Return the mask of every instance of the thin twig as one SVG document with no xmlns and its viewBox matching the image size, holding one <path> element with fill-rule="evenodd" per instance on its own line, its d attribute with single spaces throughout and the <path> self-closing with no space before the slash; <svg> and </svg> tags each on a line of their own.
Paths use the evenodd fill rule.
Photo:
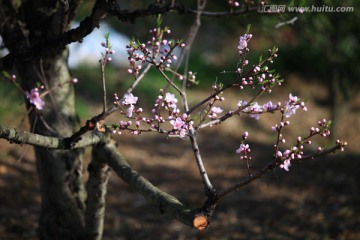
<svg viewBox="0 0 360 240">
<path fill-rule="evenodd" d="M 238 108 L 237 110 L 229 112 L 221 117 L 212 121 L 208 122 L 197 127 L 197 129 L 203 128 L 221 123 L 222 122 L 236 114 L 238 114 L 244 109 L 251 105 L 251 103 L 252 103 L 266 91 L 267 90 L 261 89 L 247 104 L 243 106 Z"/>
<path fill-rule="evenodd" d="M 172 87 L 178 91 L 181 96 L 184 96 L 184 92 L 170 79 L 169 78 L 159 66 L 158 69 L 161 74 Z"/>
<path fill-rule="evenodd" d="M 297 20 L 299 18 L 295 17 L 290 20 L 283 22 L 279 22 L 281 23 L 276 24 L 275 28 L 279 28 L 285 25 L 289 24 L 294 25 L 294 24 Z"/>
<path fill-rule="evenodd" d="M 190 114 L 195 110 L 205 103 L 209 101 L 209 100 L 213 98 L 218 94 L 222 92 L 228 88 L 232 87 L 234 84 L 232 83 L 227 85 L 226 85 L 219 89 L 209 96 L 207 97 L 203 100 L 198 103 L 187 111 L 186 114 Z"/>
<path fill-rule="evenodd" d="M 127 91 L 127 93 L 131 93 L 136 87 L 144 77 L 150 69 L 151 68 L 151 64 L 147 64 L 143 71 L 141 73 L 136 79 Z"/>
<path fill-rule="evenodd" d="M 197 141 L 197 139 L 195 136 L 195 131 L 193 127 L 190 127 L 189 130 L 189 137 L 191 141 L 192 149 L 193 149 L 196 161 L 199 171 L 204 183 L 206 191 L 206 195 L 213 194 L 215 191 L 214 187 L 213 187 L 209 178 L 205 167 L 202 159 Z"/>
<path fill-rule="evenodd" d="M 103 97 L 103 113 L 105 112 L 107 108 L 107 104 L 106 89 L 106 83 L 105 68 L 106 62 L 105 64 L 106 59 L 103 60 L 105 61 L 98 61 L 100 62 L 101 70 L 101 79 L 102 83 Z"/>
</svg>

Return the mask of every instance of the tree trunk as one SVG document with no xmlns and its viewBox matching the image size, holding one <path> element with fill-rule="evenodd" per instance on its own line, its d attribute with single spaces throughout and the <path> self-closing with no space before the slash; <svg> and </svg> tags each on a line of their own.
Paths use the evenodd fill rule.
<svg viewBox="0 0 360 240">
<path fill-rule="evenodd" d="M 82 180 L 82 151 L 54 150 L 49 150 L 42 148 L 35 148 L 37 169 L 39 177 L 42 203 L 39 227 L 41 239 L 54 239 L 54 235 L 59 239 L 78 239 L 82 234 L 84 226 L 83 212 L 85 207 L 85 195 L 84 186 Z M 39 111 L 31 111 L 29 116 L 31 128 L 37 133 L 48 136 L 66 137 L 71 135 L 74 131 L 77 124 L 75 114 L 74 95 L 72 86 L 66 83 L 61 87 L 56 87 L 60 84 L 70 79 L 69 73 L 66 62 L 67 56 L 62 56 L 56 56 L 40 61 L 36 61 L 17 64 L 17 69 L 22 80 L 23 85 L 26 89 L 30 89 L 30 85 L 35 86 L 36 82 L 44 82 L 47 89 L 57 88 L 45 97 L 45 106 L 43 110 Z"/>
<path fill-rule="evenodd" d="M 41 213 L 39 223 L 39 239 L 80 239 L 84 233 L 84 215 L 86 194 L 82 177 L 82 150 L 51 150 L 35 147 L 36 163 L 40 183 L 41 199 Z M 78 127 L 78 123 L 75 110 L 73 85 L 64 83 L 71 79 L 67 64 L 68 52 L 65 50 L 50 54 L 44 59 L 35 58 L 27 61 L 16 60 L 15 68 L 22 87 L 26 92 L 41 84 L 45 86 L 45 90 L 53 89 L 44 99 L 46 104 L 42 110 L 35 110 L 33 106 L 27 102 L 31 131 L 48 136 L 69 137 Z M 17 1 L 0 1 L 2 10 L 0 11 L 1 33 L 7 48 L 11 51 L 18 47 L 34 44 L 45 38 L 54 37 L 66 30 L 69 22 L 67 18 L 70 14 L 65 12 L 66 6 L 60 5 L 60 1 L 25 1 L 20 5 L 16 5 Z"/>
</svg>

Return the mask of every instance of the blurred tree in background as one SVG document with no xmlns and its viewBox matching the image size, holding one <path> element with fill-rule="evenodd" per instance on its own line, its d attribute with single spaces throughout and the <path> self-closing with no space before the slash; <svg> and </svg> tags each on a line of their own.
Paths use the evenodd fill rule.
<svg viewBox="0 0 360 240">
<path fill-rule="evenodd" d="M 333 133 L 336 134 L 336 127 L 341 120 L 351 110 L 348 102 L 359 94 L 360 86 L 360 68 L 356 66 L 360 63 L 360 24 L 360 1 L 339 1 L 323 0 L 321 1 L 306 1 L 306 6 L 316 6 L 319 10 L 324 6 L 333 7 L 333 9 L 340 7 L 353 7 L 353 12 L 327 12 L 325 11 L 304 13 L 297 16 L 298 18 L 293 25 L 284 26 L 286 34 L 280 36 L 288 38 L 286 39 L 279 39 L 282 52 L 280 58 L 284 60 L 279 67 L 288 72 L 297 72 L 301 75 L 305 81 L 317 81 L 326 88 L 328 92 L 327 99 L 321 103 L 331 106 L 331 118 L 334 122 L 332 129 Z"/>
</svg>

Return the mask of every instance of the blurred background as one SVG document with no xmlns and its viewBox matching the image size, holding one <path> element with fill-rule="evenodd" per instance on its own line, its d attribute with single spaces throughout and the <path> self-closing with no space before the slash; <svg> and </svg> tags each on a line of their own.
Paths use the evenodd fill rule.
<svg viewBox="0 0 360 240">
<path fill-rule="evenodd" d="M 260 55 L 266 55 L 268 49 L 276 45 L 279 49 L 278 57 L 272 66 L 285 80 L 284 85 L 261 98 L 258 103 L 285 101 L 290 93 L 307 101 L 308 110 L 291 117 L 285 147 L 294 143 L 297 136 L 307 134 L 309 128 L 324 118 L 333 120 L 332 131 L 333 139 L 315 139 L 313 145 L 329 146 L 338 138 L 346 140 L 349 145 L 345 152 L 291 166 L 290 172 L 277 170 L 232 194 L 219 205 L 209 230 L 198 232 L 162 215 L 113 174 L 109 184 L 104 239 L 360 239 L 360 176 L 357 171 L 360 167 L 360 94 L 360 46 L 360 2 L 356 1 L 291 1 L 292 6 L 316 7 L 354 7 L 352 12 L 312 12 L 265 15 L 250 13 L 239 16 L 218 18 L 204 17 L 189 57 L 189 70 L 197 73 L 196 78 L 201 83 L 188 89 L 190 103 L 195 103 L 208 95 L 214 82 L 229 83 L 234 76 L 222 72 L 235 70 L 239 59 L 237 47 L 239 38 L 250 24 L 253 38 L 249 43 L 250 53 L 248 58 L 251 64 L 256 62 Z M 134 37 L 145 42 L 149 37 L 149 29 L 156 26 L 156 17 L 138 18 L 134 24 L 122 23 L 110 18 L 81 43 L 71 43 L 69 63 L 73 76 L 79 79 L 76 89 L 79 118 L 83 123 L 102 110 L 102 97 L 99 62 L 105 33 L 110 33 L 110 41 L 116 53 L 106 69 L 108 96 L 116 93 L 121 97 L 134 80 L 127 72 L 128 65 L 125 45 Z M 125 134 L 116 137 L 119 147 L 132 166 L 160 188 L 169 192 L 191 207 L 199 207 L 204 200 L 202 184 L 188 142 L 155 134 L 136 136 Z M 264 115 L 257 121 L 246 116 L 231 119 L 220 126 L 199 133 L 200 147 L 213 184 L 220 189 L 246 176 L 245 163 L 241 162 L 235 152 L 240 143 L 241 135 L 245 131 L 250 132 L 249 143 L 252 148 L 252 167 L 254 171 L 270 161 L 275 137 L 270 128 L 279 120 L 278 116 Z M 2 140 L 0 144 L 0 239 L 35 239 L 39 206 L 38 186 L 32 147 L 14 145 Z M 24 97 L 10 82 L 0 79 L 0 122 L 7 126 L 29 130 L 25 112 Z M 156 71 L 151 70 L 133 94 L 139 96 L 139 104 L 145 109 L 150 109 L 160 89 L 165 86 L 163 79 Z M 194 15 L 173 13 L 163 16 L 163 24 L 172 30 L 171 39 L 186 39 L 190 27 L 194 21 Z M 254 92 L 248 91 L 230 91 L 225 94 L 225 104 L 229 109 L 236 106 L 237 101 L 249 99 Z M 121 9 L 130 9 L 146 8 L 152 1 L 136 1 L 120 1 Z M 81 6 L 74 27 L 90 12 L 94 1 L 84 1 Z M 206 11 L 228 11 L 227 1 L 209 1 Z M 117 122 L 119 118 L 116 114 L 108 119 L 108 123 Z M 184 1 L 192 9 L 196 8 L 194 1 Z M 272 5 L 284 5 L 282 1 L 273 1 Z M 89 149 L 85 158 L 89 161 Z"/>
</svg>

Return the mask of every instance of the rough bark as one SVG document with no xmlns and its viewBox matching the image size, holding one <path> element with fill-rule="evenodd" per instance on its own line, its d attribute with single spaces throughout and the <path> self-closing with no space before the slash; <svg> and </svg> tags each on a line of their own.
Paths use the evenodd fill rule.
<svg viewBox="0 0 360 240">
<path fill-rule="evenodd" d="M 107 190 L 107 185 L 110 175 L 110 169 L 106 162 L 102 160 L 104 158 L 98 154 L 101 152 L 102 144 L 93 146 L 92 153 L 92 160 L 88 167 L 89 177 L 86 187 L 88 195 L 87 200 L 87 207 L 85 215 L 86 227 L 86 239 L 91 240 L 101 240 L 102 238 L 104 222 L 105 210 L 105 205 L 106 203 L 105 198 Z"/>
<path fill-rule="evenodd" d="M 41 214 L 39 222 L 39 238 L 44 239 L 78 239 L 82 236 L 84 228 L 83 212 L 85 207 L 85 192 L 82 180 L 82 150 L 51 150 L 43 148 L 35 147 L 36 163 L 40 182 L 41 200 Z M 67 29 L 69 22 L 69 9 L 58 1 L 24 1 L 20 3 L 13 1 L 1 1 L 2 10 L 0 14 L 0 19 L 3 24 L 0 28 L 5 44 L 11 52 L 21 46 L 35 44 L 45 38 L 57 36 Z M 27 104 L 31 131 L 47 136 L 64 137 L 70 136 L 78 126 L 77 119 L 75 114 L 74 93 L 72 86 L 66 84 L 45 96 L 45 107 L 41 112 L 34 110 L 33 106 Z M 49 55 L 48 57 L 26 61 L 19 59 L 14 60 L 14 68 L 24 90 L 28 91 L 40 84 L 44 85 L 46 89 L 51 89 L 70 79 L 67 63 L 67 50 Z"/>
<path fill-rule="evenodd" d="M 82 177 L 82 150 L 51 150 L 43 148 L 35 147 L 37 169 L 40 181 L 41 197 L 42 201 L 39 228 L 40 237 L 43 239 L 54 239 L 54 236 L 58 236 L 58 239 L 78 239 L 82 234 L 84 223 L 82 212 L 85 208 L 85 192 Z M 73 90 L 70 85 L 65 85 L 48 95 L 45 107 L 41 112 L 31 111 L 29 116 L 31 128 L 37 133 L 48 136 L 54 136 L 61 137 L 70 136 L 77 126 L 75 111 Z M 49 89 L 70 79 L 70 76 L 66 64 L 66 56 L 57 56 L 35 63 L 31 62 L 21 65 L 16 65 L 25 88 L 36 80 L 44 82 Z M 44 75 L 41 78 L 37 77 L 42 70 Z"/>
</svg>

